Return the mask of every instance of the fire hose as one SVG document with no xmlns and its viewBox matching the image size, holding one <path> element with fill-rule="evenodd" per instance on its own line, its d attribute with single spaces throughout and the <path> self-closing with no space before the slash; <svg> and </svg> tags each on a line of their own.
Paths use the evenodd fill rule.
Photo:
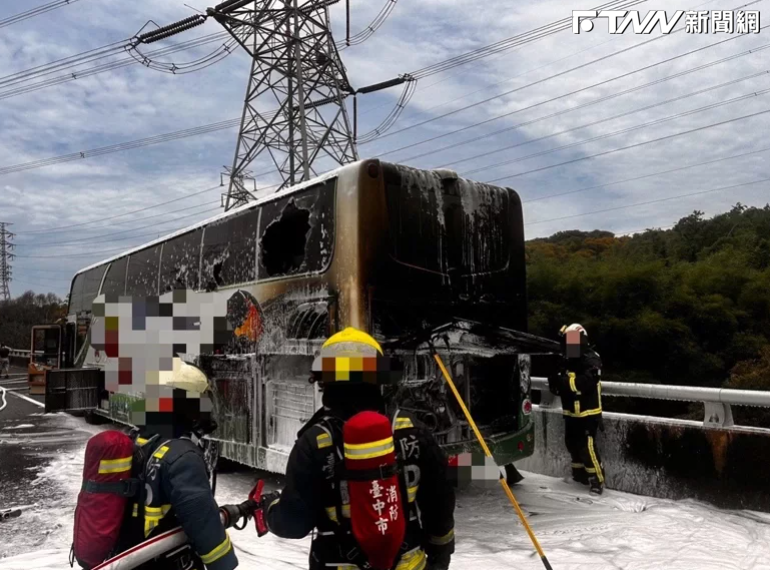
<svg viewBox="0 0 770 570">
<path fill-rule="evenodd" d="M 91 570 L 130 570 L 189 543 L 188 538 L 181 527 L 177 527 L 141 543 L 107 560 Z M 254 518 L 258 536 L 262 536 L 268 532 L 262 509 L 263 505 L 261 498 L 264 485 L 264 481 L 260 480 L 250 494 L 247 500 L 238 505 L 227 505 L 220 508 L 220 517 L 225 528 L 245 529 L 249 519 Z M 242 526 L 237 524 L 242 520 Z"/>
<path fill-rule="evenodd" d="M 28 510 L 37 506 L 36 504 L 32 505 L 28 505 L 16 507 L 4 508 L 0 508 L 0 523 L 4 522 L 10 519 L 20 517 L 23 511 Z"/>
</svg>

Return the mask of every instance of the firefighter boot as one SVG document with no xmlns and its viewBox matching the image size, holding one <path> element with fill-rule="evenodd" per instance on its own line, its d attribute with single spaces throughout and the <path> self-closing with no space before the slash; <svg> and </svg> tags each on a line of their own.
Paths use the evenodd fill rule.
<svg viewBox="0 0 770 570">
<path fill-rule="evenodd" d="M 572 469 L 572 479 L 576 482 L 580 483 L 584 485 L 589 485 L 588 475 L 585 470 L 584 466 L 581 463 L 579 467 L 575 464 L 573 464 Z"/>
<path fill-rule="evenodd" d="M 590 487 L 589 492 L 593 495 L 601 495 L 603 492 L 603 486 L 604 488 L 603 482 L 601 482 L 597 476 L 594 475 L 588 478 L 588 483 Z"/>
</svg>

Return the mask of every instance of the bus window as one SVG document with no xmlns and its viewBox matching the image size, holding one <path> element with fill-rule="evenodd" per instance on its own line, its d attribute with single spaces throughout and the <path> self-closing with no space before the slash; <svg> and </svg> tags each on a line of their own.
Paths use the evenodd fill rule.
<svg viewBox="0 0 770 570">
<path fill-rule="evenodd" d="M 201 229 L 176 237 L 163 244 L 160 277 L 160 294 L 176 289 L 198 289 L 199 280 L 200 254 L 202 231 Z"/>
<path fill-rule="evenodd" d="M 255 208 L 211 224 L 205 227 L 203 238 L 201 286 L 210 290 L 218 287 L 254 281 L 256 277 L 255 263 L 256 253 L 256 235 L 259 211 Z"/>
<path fill-rule="evenodd" d="M 102 289 L 102 294 L 113 296 L 121 296 L 125 294 L 126 276 L 126 272 L 128 257 L 124 257 L 117 260 L 113 261 L 106 275 Z"/>
<path fill-rule="evenodd" d="M 259 279 L 325 271 L 330 262 L 333 250 L 334 228 L 334 199 L 336 180 L 335 178 L 288 197 L 263 205 L 260 225 L 259 260 Z"/>
<path fill-rule="evenodd" d="M 99 289 L 106 265 L 103 265 L 80 274 L 75 278 L 70 295 L 70 303 L 69 314 L 76 314 L 83 311 L 90 312 L 93 300 L 99 293 Z"/>
<path fill-rule="evenodd" d="M 159 257 L 161 246 L 157 245 L 130 255 L 128 265 L 126 280 L 126 294 L 135 297 L 141 297 L 158 296 Z"/>
</svg>

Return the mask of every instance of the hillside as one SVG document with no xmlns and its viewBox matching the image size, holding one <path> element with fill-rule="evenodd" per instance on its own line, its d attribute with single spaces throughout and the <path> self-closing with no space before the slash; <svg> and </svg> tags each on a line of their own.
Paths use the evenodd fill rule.
<svg viewBox="0 0 770 570">
<path fill-rule="evenodd" d="M 748 208 L 738 204 L 730 211 L 706 220 L 700 211 L 680 220 L 671 230 L 651 230 L 629 237 L 618 237 L 608 232 L 567 231 L 527 242 L 528 286 L 531 332 L 553 338 L 562 324 L 578 321 L 588 329 L 591 341 L 603 357 L 605 380 L 758 389 L 770 389 L 770 207 Z"/>
</svg>

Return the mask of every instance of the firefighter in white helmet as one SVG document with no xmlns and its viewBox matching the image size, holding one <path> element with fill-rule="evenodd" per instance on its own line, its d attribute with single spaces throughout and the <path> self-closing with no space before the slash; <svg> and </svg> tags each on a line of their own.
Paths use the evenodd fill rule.
<svg viewBox="0 0 770 570">
<path fill-rule="evenodd" d="M 601 370 L 602 364 L 598 354 L 588 347 L 588 335 L 584 327 L 576 323 L 561 328 L 560 335 L 564 358 L 562 367 L 558 374 L 549 377 L 549 385 L 551 392 L 561 398 L 565 423 L 565 439 L 572 463 L 572 477 L 575 481 L 589 485 L 591 494 L 601 494 L 604 488 L 605 474 L 596 443 L 596 435 L 602 421 L 601 386 Z"/>
<path fill-rule="evenodd" d="M 172 370 L 158 371 L 157 386 L 151 391 L 162 395 L 156 397 L 147 392 L 145 411 L 134 422 L 141 429 L 134 436 L 145 457 L 146 491 L 136 506 L 132 516 L 127 516 L 121 531 L 119 552 L 180 525 L 190 541 L 187 545 L 142 566 L 140 570 L 153 570 L 157 568 L 169 568 L 183 570 L 233 570 L 239 563 L 220 516 L 220 508 L 216 503 L 210 481 L 211 471 L 215 468 L 207 462 L 208 442 L 204 437 L 216 429 L 216 423 L 212 417 L 212 403 L 207 375 L 196 366 L 174 357 Z M 234 512 L 232 506 L 224 506 L 229 516 Z"/>
</svg>

